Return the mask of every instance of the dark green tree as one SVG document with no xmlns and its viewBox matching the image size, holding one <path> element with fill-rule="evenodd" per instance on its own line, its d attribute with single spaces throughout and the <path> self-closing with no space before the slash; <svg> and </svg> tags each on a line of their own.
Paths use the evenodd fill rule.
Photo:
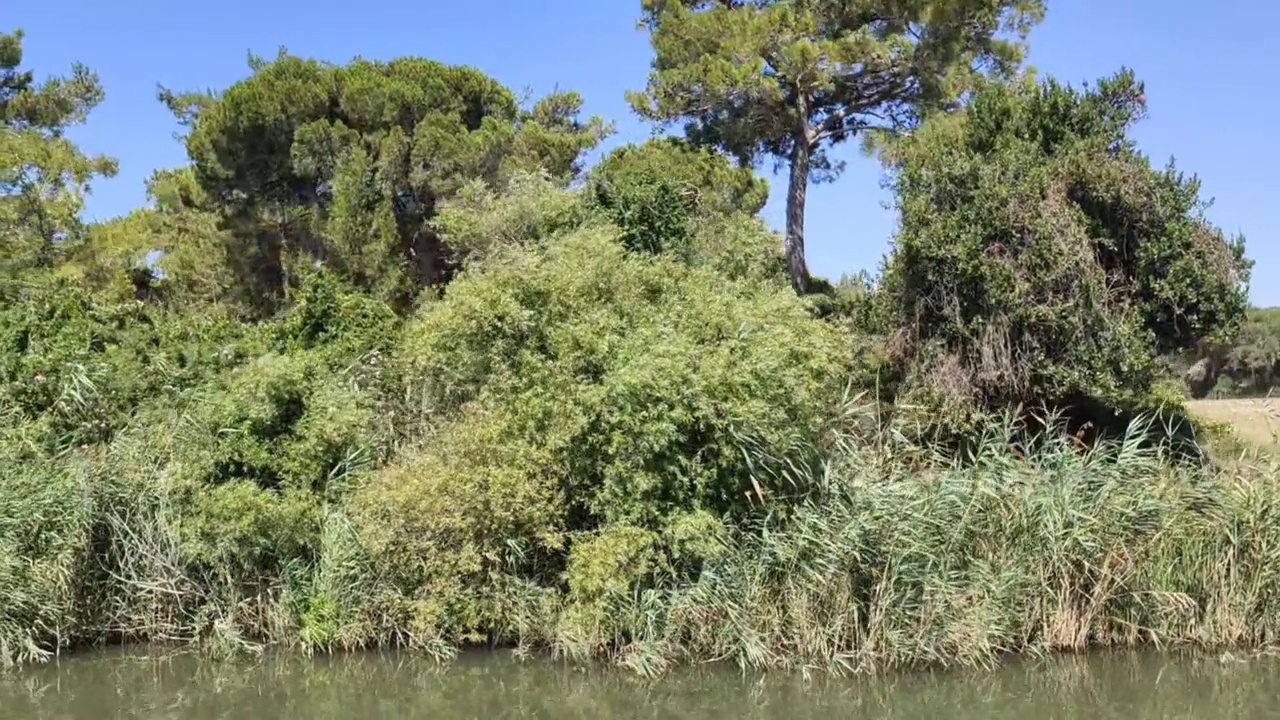
<svg viewBox="0 0 1280 720">
<path fill-rule="evenodd" d="M 609 131 L 600 119 L 578 120 L 581 99 L 574 93 L 554 93 L 525 108 L 507 88 L 477 70 L 413 57 L 380 62 L 357 59 L 344 66 L 282 54 L 273 61 L 252 60 L 253 74 L 217 95 L 161 93 L 164 100 L 190 130 L 185 138 L 197 181 L 235 239 L 229 257 L 256 294 L 274 307 L 291 285 L 290 274 L 301 264 L 323 263 L 347 279 L 388 299 L 407 299 L 420 287 L 445 281 L 465 249 L 445 247 L 432 223 L 440 204 L 476 178 L 498 187 L 515 171 L 539 169 L 566 183 L 580 171 L 581 156 Z"/>
<path fill-rule="evenodd" d="M 655 55 L 646 92 L 630 94 L 631 103 L 643 117 L 666 123 L 684 122 L 687 135 L 695 141 L 723 148 L 748 165 L 768 156 L 789 168 L 785 247 L 791 281 L 797 292 L 808 292 L 809 277 L 804 250 L 804 214 L 808 182 L 833 179 L 842 167 L 827 154 L 831 146 L 875 129 L 892 131 L 914 125 L 929 109 L 953 106 L 972 85 L 975 78 L 989 72 L 1004 74 L 1020 64 L 1024 48 L 1019 41 L 1043 15 L 1043 0 L 944 0 L 903 2 L 891 0 L 641 0 Z"/>
<path fill-rule="evenodd" d="M 687 256 L 692 252 L 694 225 L 698 220 L 737 213 L 751 215 L 758 213 L 767 199 L 769 185 L 748 168 L 736 167 L 724 154 L 674 138 L 659 138 L 642 144 L 619 147 L 604 158 L 590 172 L 591 199 L 623 232 L 623 243 L 631 249 L 653 252 L 671 252 Z"/>
<path fill-rule="evenodd" d="M 1155 169 L 1127 135 L 1132 125 L 1145 114 L 1145 93 L 1131 72 L 1123 71 L 1081 91 L 1055 82 L 992 83 L 980 90 L 960 114 L 934 118 L 895 149 L 894 176 L 901 227 L 888 262 L 880 293 L 897 320 L 895 351 L 908 371 L 908 387 L 939 395 L 959 407 L 997 407 L 1023 404 L 1073 406 L 1088 402 L 1125 410 L 1150 406 L 1158 355 L 1190 351 L 1208 340 L 1229 336 L 1246 316 L 1249 267 L 1241 238 L 1229 238 L 1205 219 L 1199 182 L 1173 168 Z"/>
</svg>

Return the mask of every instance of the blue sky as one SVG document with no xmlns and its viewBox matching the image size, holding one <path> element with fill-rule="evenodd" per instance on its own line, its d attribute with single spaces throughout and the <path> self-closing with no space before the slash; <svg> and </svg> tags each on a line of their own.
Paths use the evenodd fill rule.
<svg viewBox="0 0 1280 720">
<path fill-rule="evenodd" d="M 108 98 L 73 136 L 88 150 L 116 155 L 122 167 L 117 178 L 97 184 L 85 210 L 88 217 L 101 219 L 144 204 L 143 181 L 154 168 L 181 164 L 185 159 L 171 114 L 154 99 L 157 82 L 177 90 L 222 88 L 247 75 L 248 52 L 271 57 L 282 44 L 292 53 L 341 62 L 358 55 L 375 60 L 410 54 L 477 66 L 511 87 L 541 94 L 558 87 L 580 90 L 589 110 L 617 122 L 618 132 L 607 145 L 643 140 L 652 130 L 630 114 L 623 91 L 643 87 L 651 58 L 646 36 L 636 28 L 639 0 L 477 0 L 462 2 L 384 0 L 366 5 L 328 0 L 225 0 L 208 4 L 187 2 L 64 0 L 55 3 L 15 2 L 4 12 L 5 31 L 19 26 L 27 32 L 25 65 L 43 75 L 65 72 L 72 61 L 81 61 L 100 73 Z M 1257 0 L 1221 0 L 1211 5 L 1150 0 L 1049 0 L 1048 18 L 1033 33 L 1031 62 L 1041 72 L 1074 82 L 1097 79 L 1127 64 L 1146 82 L 1150 116 L 1134 133 L 1142 147 L 1159 165 L 1173 155 L 1181 168 L 1201 176 L 1204 194 L 1216 200 L 1209 217 L 1229 232 L 1243 232 L 1255 267 L 1251 296 L 1258 305 L 1280 305 L 1280 251 L 1270 240 L 1280 221 L 1280 136 L 1272 128 L 1280 97 L 1269 90 L 1280 67 L 1280 44 L 1267 39 L 1280 24 L 1280 4 Z M 877 164 L 848 148 L 849 169 L 837 183 L 811 188 L 806 241 L 813 272 L 834 278 L 845 272 L 877 268 L 895 226 Z M 771 200 L 764 213 L 775 228 L 782 224 L 783 183 L 771 178 Z"/>
</svg>

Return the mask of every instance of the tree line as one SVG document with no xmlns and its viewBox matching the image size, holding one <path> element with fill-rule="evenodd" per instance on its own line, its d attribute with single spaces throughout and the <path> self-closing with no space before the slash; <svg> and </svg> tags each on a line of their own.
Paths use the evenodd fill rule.
<svg viewBox="0 0 1280 720">
<path fill-rule="evenodd" d="M 912 429 L 917 445 L 874 468 L 922 468 L 989 430 L 996 414 L 1069 413 L 1077 424 L 1180 406 L 1182 391 L 1168 361 L 1224 346 L 1246 323 L 1249 269 L 1243 243 L 1205 220 L 1198 181 L 1173 166 L 1155 167 L 1128 136 L 1147 108 L 1143 84 L 1127 69 L 1078 88 L 1022 70 L 1027 35 L 1045 12 L 1037 0 L 902 2 L 643 0 L 640 10 L 655 52 L 649 83 L 629 96 L 638 114 L 678 133 L 614 149 L 590 167 L 583 158 L 610 135 L 608 120 L 583 116 L 580 95 L 561 91 L 527 103 L 482 71 L 416 57 L 337 63 L 287 54 L 251 60 L 246 77 L 217 92 L 160 91 L 180 126 L 188 162 L 153 172 L 146 207 L 92 224 L 78 215 L 91 183 L 115 174 L 115 160 L 86 155 L 65 137 L 104 96 L 89 68 L 42 80 L 22 66 L 22 32 L 0 36 L 0 552 L 0 616 L 0 659 L 39 657 L 61 643 L 116 637 L 211 639 L 231 645 L 286 639 L 316 648 L 399 642 L 427 648 L 518 638 L 572 638 L 594 653 L 635 632 L 610 602 L 715 574 L 752 522 L 785 522 L 829 488 L 822 472 L 850 436 L 867 446 Z M 804 254 L 805 188 L 839 175 L 831 147 L 855 139 L 885 164 L 901 220 L 881 268 L 832 282 L 810 276 Z M 786 231 L 776 235 L 758 216 L 770 190 L 754 171 L 771 159 L 788 169 Z"/>
</svg>

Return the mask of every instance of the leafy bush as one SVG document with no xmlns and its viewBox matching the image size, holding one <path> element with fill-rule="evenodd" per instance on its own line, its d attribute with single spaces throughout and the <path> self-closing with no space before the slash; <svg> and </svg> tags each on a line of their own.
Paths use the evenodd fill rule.
<svg viewBox="0 0 1280 720">
<path fill-rule="evenodd" d="M 265 352 L 209 381 L 191 397 L 169 462 L 182 499 L 187 556 L 209 567 L 232 568 L 231 576 L 249 578 L 260 572 L 277 573 L 289 561 L 315 562 L 324 503 L 342 498 L 347 479 L 369 465 L 380 462 L 388 449 L 396 419 L 382 396 L 389 381 L 382 374 L 383 355 L 396 335 L 398 320 L 382 302 L 345 290 L 333 276 L 323 273 L 310 276 L 295 295 L 292 307 L 265 334 L 273 338 L 277 352 Z"/>
<path fill-rule="evenodd" d="M 781 284 L 731 281 L 709 269 L 684 265 L 672 257 L 630 253 L 614 241 L 610 230 L 597 228 L 574 232 L 543 251 L 511 254 L 457 279 L 443 300 L 426 305 L 409 324 L 399 359 L 414 391 L 443 423 L 421 452 L 403 457 L 362 485 L 353 501 L 357 519 L 381 572 L 406 598 L 454 598 L 464 588 L 491 587 L 494 572 L 554 585 L 576 534 L 621 525 L 662 534 L 697 511 L 742 516 L 763 494 L 785 496 L 804 488 L 754 486 L 745 450 L 764 446 L 778 451 L 818 440 L 827 403 L 841 376 L 840 339 L 834 329 L 809 317 L 802 304 Z M 459 631 L 502 626 L 496 617 L 482 623 L 484 603 L 471 596 L 431 615 Z"/>
<path fill-rule="evenodd" d="M 68 284 L 54 282 L 38 284 L 23 293 L 19 300 L 0 309 L 0 406 L 14 412 L 18 420 L 39 423 L 42 444 L 51 452 L 109 440 L 113 432 L 123 425 L 132 409 L 148 393 L 148 378 L 153 376 L 145 342 L 150 321 L 143 310 L 131 304 L 99 304 L 86 292 Z"/>
<path fill-rule="evenodd" d="M 473 182 L 462 188 L 457 197 L 441 205 L 435 224 L 445 241 L 458 248 L 466 248 L 465 259 L 469 265 L 514 248 L 540 245 L 560 233 L 579 226 L 588 220 L 588 212 L 581 193 L 561 187 L 543 173 L 516 173 L 501 191 L 481 182 Z"/>
<path fill-rule="evenodd" d="M 404 454 L 367 480 L 351 499 L 350 511 L 363 546 L 383 584 L 369 589 L 377 612 L 388 622 L 377 631 L 407 630 L 410 636 L 423 639 L 444 638 L 453 643 L 482 640 L 487 632 L 499 631 L 509 619 L 500 612 L 506 600 L 502 575 L 509 574 L 554 583 L 554 566 L 546 561 L 565 544 L 567 505 L 559 482 L 563 470 L 551 437 L 529 439 L 528 429 L 516 426 L 520 414 L 475 406 L 447 426 L 420 451 Z"/>
<path fill-rule="evenodd" d="M 590 173 L 590 202 L 622 230 L 622 242 L 629 249 L 653 253 L 667 252 L 692 260 L 696 220 L 727 215 L 754 215 L 763 207 L 768 193 L 767 183 L 746 168 L 732 165 L 726 156 L 705 148 L 698 148 L 676 138 L 664 138 L 618 148 L 605 157 Z"/>
<path fill-rule="evenodd" d="M 681 206 L 678 190 L 669 179 L 658 177 L 644 177 L 619 187 L 610 188 L 608 192 L 598 192 L 596 202 L 612 222 L 622 230 L 622 243 L 628 250 L 657 254 L 666 252 L 686 260 L 690 257 L 692 229 L 688 212 Z"/>
<path fill-rule="evenodd" d="M 635 256 L 612 242 L 605 231 L 588 230 L 563 239 L 544 253 L 525 254 L 466 276 L 442 302 L 426 306 L 408 327 L 401 359 L 439 413 L 473 402 L 514 408 L 532 434 L 564 428 L 578 482 L 601 486 L 592 511 L 615 520 L 646 514 L 624 498 L 644 496 L 659 502 L 651 511 L 707 503 L 724 511 L 740 503 L 744 469 L 734 444 L 748 439 L 776 446 L 797 437 L 813 438 L 841 367 L 838 334 L 806 316 L 803 306 L 776 285 L 733 282 L 708 269 L 688 267 L 671 258 Z"/>
<path fill-rule="evenodd" d="M 194 307 L 180 313 L 132 301 L 106 301 L 76 284 L 60 281 L 34 284 L 0 311 L 0 406 L 16 414 L 19 421 L 36 423 L 43 447 L 50 452 L 107 442 L 131 421 L 136 410 L 154 403 L 180 403 L 185 392 L 264 350 L 261 336 L 220 307 Z"/>
<path fill-rule="evenodd" d="M 647 164 L 617 168 L 614 175 L 594 176 L 586 191 L 561 188 L 542 174 L 516 173 L 501 191 L 481 183 L 470 183 L 458 196 L 442 204 L 434 225 L 445 241 L 465 250 L 464 265 L 476 265 L 514 250 L 544 248 L 557 237 L 585 225 L 612 225 L 622 246 L 637 252 L 669 255 L 688 264 L 705 266 L 731 278 L 785 278 L 779 238 L 759 217 L 698 200 L 701 194 L 733 191 L 734 185 L 678 190 L 673 179 L 652 173 Z"/>
<path fill-rule="evenodd" d="M 678 206 L 691 215 L 757 214 L 765 205 L 768 195 L 768 181 L 755 175 L 750 168 L 733 164 L 727 156 L 705 147 L 699 147 L 677 138 L 654 138 L 638 145 L 626 145 L 609 152 L 590 172 L 590 183 L 595 199 L 608 206 L 614 193 L 659 179 L 669 183 Z"/>
<path fill-rule="evenodd" d="M 1230 240 L 1204 220 L 1198 184 L 1172 169 L 1154 170 L 1125 134 L 1145 109 L 1142 87 L 1127 72 L 1102 80 L 1095 89 L 1078 91 L 1053 82 L 985 86 L 962 112 L 935 120 L 894 150 L 897 203 L 903 220 L 884 277 L 884 292 L 898 327 L 893 346 L 909 379 L 908 392 L 928 395 L 959 409 L 1045 403 L 1063 406 L 1087 397 L 1110 407 L 1142 407 L 1157 376 L 1156 354 L 1192 348 L 1205 339 L 1231 332 L 1244 317 L 1248 271 L 1241 240 Z"/>
</svg>

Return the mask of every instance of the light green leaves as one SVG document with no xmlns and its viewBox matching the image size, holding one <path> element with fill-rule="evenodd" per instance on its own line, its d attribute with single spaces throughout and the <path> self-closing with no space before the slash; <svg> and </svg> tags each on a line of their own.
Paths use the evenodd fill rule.
<svg viewBox="0 0 1280 720">
<path fill-rule="evenodd" d="M 22 60 L 22 31 L 0 35 L 0 297 L 19 274 L 32 270 L 49 270 L 80 237 L 82 227 L 78 217 L 89 183 L 94 177 L 114 175 L 118 164 L 107 156 L 87 156 L 62 135 L 67 127 L 84 121 L 88 113 L 104 96 L 95 74 L 77 64 L 69 77 L 53 77 L 37 85 L 33 72 L 17 70 Z"/>
</svg>

